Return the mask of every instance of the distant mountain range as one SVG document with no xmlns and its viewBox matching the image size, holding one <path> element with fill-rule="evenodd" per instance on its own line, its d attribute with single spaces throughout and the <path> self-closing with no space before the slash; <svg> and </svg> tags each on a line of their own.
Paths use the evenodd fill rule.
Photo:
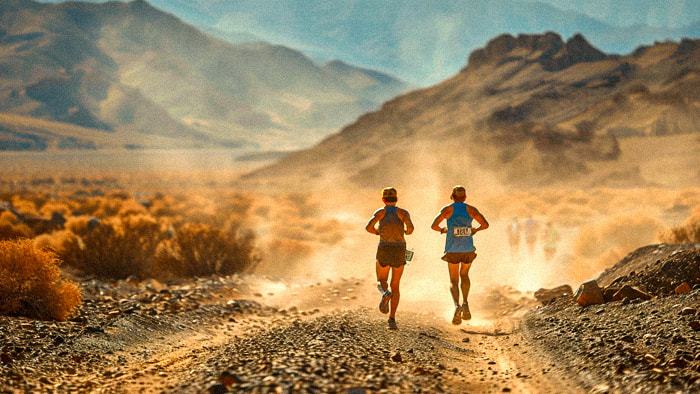
<svg viewBox="0 0 700 394">
<path fill-rule="evenodd" d="M 469 54 L 500 34 L 538 34 L 553 30 L 567 39 L 579 33 L 584 35 L 594 46 L 607 53 L 628 54 L 641 45 L 649 45 L 659 41 L 700 37 L 700 3 L 696 0 L 642 1 L 596 0 L 592 1 L 560 0 L 529 1 L 525 0 L 463 0 L 441 1 L 409 0 L 393 1 L 379 0 L 348 0 L 337 2 L 310 0 L 261 1 L 255 0 L 150 0 L 154 6 L 172 13 L 212 35 L 234 42 L 259 40 L 296 49 L 315 59 L 341 59 L 348 63 L 382 71 L 419 86 L 427 86 L 451 77 L 464 67 Z"/>
<path fill-rule="evenodd" d="M 468 66 L 452 78 L 428 88 L 411 92 L 385 103 L 379 111 L 369 113 L 313 147 L 293 154 L 246 177 L 248 185 L 274 186 L 293 182 L 297 185 L 327 185 L 330 181 L 346 186 L 382 188 L 387 185 L 435 184 L 441 179 L 456 179 L 477 183 L 540 186 L 550 186 L 561 180 L 584 177 L 595 163 L 607 162 L 609 169 L 603 178 L 588 178 L 586 184 L 598 186 L 618 182 L 634 185 L 642 177 L 635 169 L 615 168 L 616 160 L 621 156 L 620 140 L 631 137 L 648 138 L 648 147 L 637 162 L 654 162 L 658 136 L 690 134 L 700 136 L 700 39 L 661 43 L 640 48 L 626 56 L 605 54 L 591 45 L 579 34 L 565 42 L 557 33 L 499 36 L 470 55 Z M 691 140 L 688 174 L 700 182 L 700 139 Z"/>
<path fill-rule="evenodd" d="M 163 12 L 140 0 L 129 3 L 110 2 L 102 4 L 72 2 L 52 5 L 26 0 L 3 0 L 0 4 L 0 150 L 136 148 L 247 147 L 254 149 L 295 149 L 308 146 L 368 111 L 376 109 L 386 100 L 409 89 L 409 85 L 388 75 L 335 61 L 320 66 L 298 51 L 261 42 L 236 45 L 212 38 L 174 16 Z"/>
</svg>

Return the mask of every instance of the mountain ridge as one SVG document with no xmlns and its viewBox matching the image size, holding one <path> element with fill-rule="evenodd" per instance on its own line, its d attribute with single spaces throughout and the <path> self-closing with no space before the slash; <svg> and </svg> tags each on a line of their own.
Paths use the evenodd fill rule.
<svg viewBox="0 0 700 394">
<path fill-rule="evenodd" d="M 192 0 L 179 2 L 175 5 L 165 0 L 153 0 L 158 7 L 180 13 L 183 18 L 189 18 L 189 14 L 181 5 L 186 4 L 197 24 L 221 31 L 219 37 L 226 37 L 226 32 L 232 35 L 231 40 L 239 40 L 241 34 L 250 34 L 264 41 L 298 48 L 314 58 L 342 57 L 344 61 L 396 75 L 419 86 L 427 86 L 449 78 L 464 66 L 466 55 L 483 46 L 492 38 L 503 33 L 514 34 L 537 34 L 547 31 L 555 31 L 568 38 L 580 33 L 606 53 L 629 53 L 639 45 L 650 44 L 659 39 L 679 40 L 684 37 L 700 37 L 700 18 L 683 26 L 615 25 L 594 16 L 601 13 L 588 10 L 576 11 L 573 6 L 559 7 L 547 1 L 535 2 L 526 1 L 486 2 L 463 0 L 440 4 L 406 0 L 400 4 L 355 0 L 339 5 L 314 1 L 290 1 L 282 3 L 269 3 L 263 8 L 252 1 L 224 2 L 216 0 Z M 663 4 L 645 4 L 648 10 L 659 13 L 671 7 Z M 629 6 L 613 4 L 610 6 L 629 11 Z M 202 21 L 201 13 L 208 15 L 207 21 Z"/>
<path fill-rule="evenodd" d="M 0 4 L 0 68 L 3 72 L 0 78 L 0 112 L 72 124 L 130 138 L 124 145 L 163 148 L 187 145 L 185 138 L 192 147 L 296 148 L 310 144 L 354 119 L 358 115 L 379 106 L 384 100 L 408 89 L 408 85 L 392 77 L 354 68 L 354 79 L 331 72 L 299 52 L 289 48 L 262 43 L 234 45 L 208 36 L 173 15 L 162 12 L 143 0 L 129 2 L 40 4 L 29 0 L 14 0 Z M 61 135 L 50 135 L 49 129 L 27 140 L 27 132 L 18 132 L 15 127 L 5 127 L 0 134 L 0 150 L 15 146 L 33 146 L 18 141 L 42 140 L 31 149 L 60 145 Z M 172 142 L 156 147 L 147 137 L 153 134 L 172 137 Z M 145 135 L 141 142 L 135 137 L 139 134 Z"/>
<path fill-rule="evenodd" d="M 495 178 L 512 184 L 545 185 L 572 178 L 583 179 L 597 163 L 615 164 L 622 153 L 619 138 L 700 133 L 700 40 L 686 40 L 641 47 L 629 55 L 607 55 L 595 49 L 580 35 L 565 42 L 556 32 L 539 35 L 499 36 L 471 55 L 469 64 L 456 76 L 429 88 L 413 91 L 386 102 L 381 109 L 365 115 L 313 147 L 288 156 L 277 163 L 248 175 L 245 180 L 250 184 L 284 184 L 288 179 L 300 185 L 329 178 L 359 187 L 406 183 L 429 168 L 433 177 L 460 178 L 461 168 L 473 169 L 487 178 L 496 173 Z M 629 183 L 643 181 L 635 168 L 618 168 L 621 175 L 595 180 L 604 183 L 623 176 Z"/>
</svg>

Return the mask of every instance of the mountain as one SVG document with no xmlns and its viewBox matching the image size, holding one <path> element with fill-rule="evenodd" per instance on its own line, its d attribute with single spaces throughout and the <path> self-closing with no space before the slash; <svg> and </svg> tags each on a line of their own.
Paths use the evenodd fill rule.
<svg viewBox="0 0 700 394">
<path fill-rule="evenodd" d="M 700 56 L 700 40 L 687 40 L 644 46 L 625 56 L 607 54 L 594 47 L 580 34 L 566 41 L 552 32 L 538 35 L 501 35 L 470 55 L 467 67 L 452 78 L 426 89 L 413 91 L 385 103 L 380 110 L 366 114 L 313 147 L 291 155 L 246 177 L 246 183 L 268 186 L 293 182 L 297 185 L 340 183 L 348 186 L 381 188 L 387 185 L 412 185 L 437 182 L 441 179 L 464 179 L 468 182 L 486 182 L 492 187 L 504 183 L 534 187 L 552 185 L 563 179 L 581 179 L 588 185 L 603 185 L 663 182 L 663 179 L 647 179 L 636 164 L 662 162 L 666 159 L 660 140 L 664 136 L 691 136 L 683 140 L 687 153 L 683 169 L 686 182 L 700 182 Z M 641 156 L 633 158 L 634 166 L 624 167 L 619 160 L 630 155 L 620 147 L 633 138 L 642 139 Z M 591 175 L 591 168 L 605 168 L 606 173 L 596 178 Z M 665 176 L 674 177 L 675 168 L 667 167 Z"/>
<path fill-rule="evenodd" d="M 535 34 L 553 30 L 566 38 L 581 34 L 606 53 L 628 53 L 641 45 L 650 45 L 659 40 L 700 37 L 700 8 L 696 0 L 679 0 L 667 1 L 643 0 L 631 2 L 600 0 L 583 2 L 574 0 L 544 0 L 539 2 L 522 0 L 461 0 L 445 1 L 403 0 L 399 2 L 367 0 L 351 0 L 340 2 L 317 0 L 258 1 L 254 0 L 152 0 L 153 4 L 223 39 L 239 42 L 248 34 L 258 40 L 295 48 L 316 59 L 339 58 L 347 62 L 388 73 L 420 86 L 427 86 L 451 77 L 463 67 L 470 52 L 483 46 L 492 38 L 503 33 L 518 34 Z"/>
<path fill-rule="evenodd" d="M 101 4 L 71 2 L 52 5 L 26 0 L 4 0 L 0 7 L 0 149 L 106 148 L 173 147 L 247 147 L 261 149 L 294 149 L 309 145 L 355 119 L 362 113 L 378 108 L 382 102 L 408 89 L 409 85 L 387 75 L 334 61 L 321 66 L 299 52 L 285 47 L 258 42 L 235 45 L 210 37 L 172 15 L 163 12 L 140 0 L 129 3 L 109 2 Z"/>
</svg>

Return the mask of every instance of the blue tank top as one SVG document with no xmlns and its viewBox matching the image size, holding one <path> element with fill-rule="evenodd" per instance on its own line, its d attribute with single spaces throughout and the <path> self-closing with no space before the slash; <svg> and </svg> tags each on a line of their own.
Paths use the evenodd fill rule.
<svg viewBox="0 0 700 394">
<path fill-rule="evenodd" d="M 470 235 L 466 235 L 467 228 L 472 226 L 472 219 L 466 210 L 467 204 L 465 203 L 452 203 L 453 211 L 451 216 L 447 221 L 447 233 L 445 249 L 445 253 L 458 253 L 471 252 L 476 250 L 473 243 L 473 237 Z"/>
</svg>

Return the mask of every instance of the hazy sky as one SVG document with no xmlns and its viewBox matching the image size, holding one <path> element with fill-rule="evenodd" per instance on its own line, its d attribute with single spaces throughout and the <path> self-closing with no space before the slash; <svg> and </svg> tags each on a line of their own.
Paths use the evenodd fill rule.
<svg viewBox="0 0 700 394">
<path fill-rule="evenodd" d="M 538 0 L 555 6 L 559 8 L 577 11 L 613 25 L 622 26 L 628 26 L 643 24 L 654 27 L 681 27 L 700 22 L 700 0 L 620 0 L 616 1 L 606 0 Z"/>
</svg>

